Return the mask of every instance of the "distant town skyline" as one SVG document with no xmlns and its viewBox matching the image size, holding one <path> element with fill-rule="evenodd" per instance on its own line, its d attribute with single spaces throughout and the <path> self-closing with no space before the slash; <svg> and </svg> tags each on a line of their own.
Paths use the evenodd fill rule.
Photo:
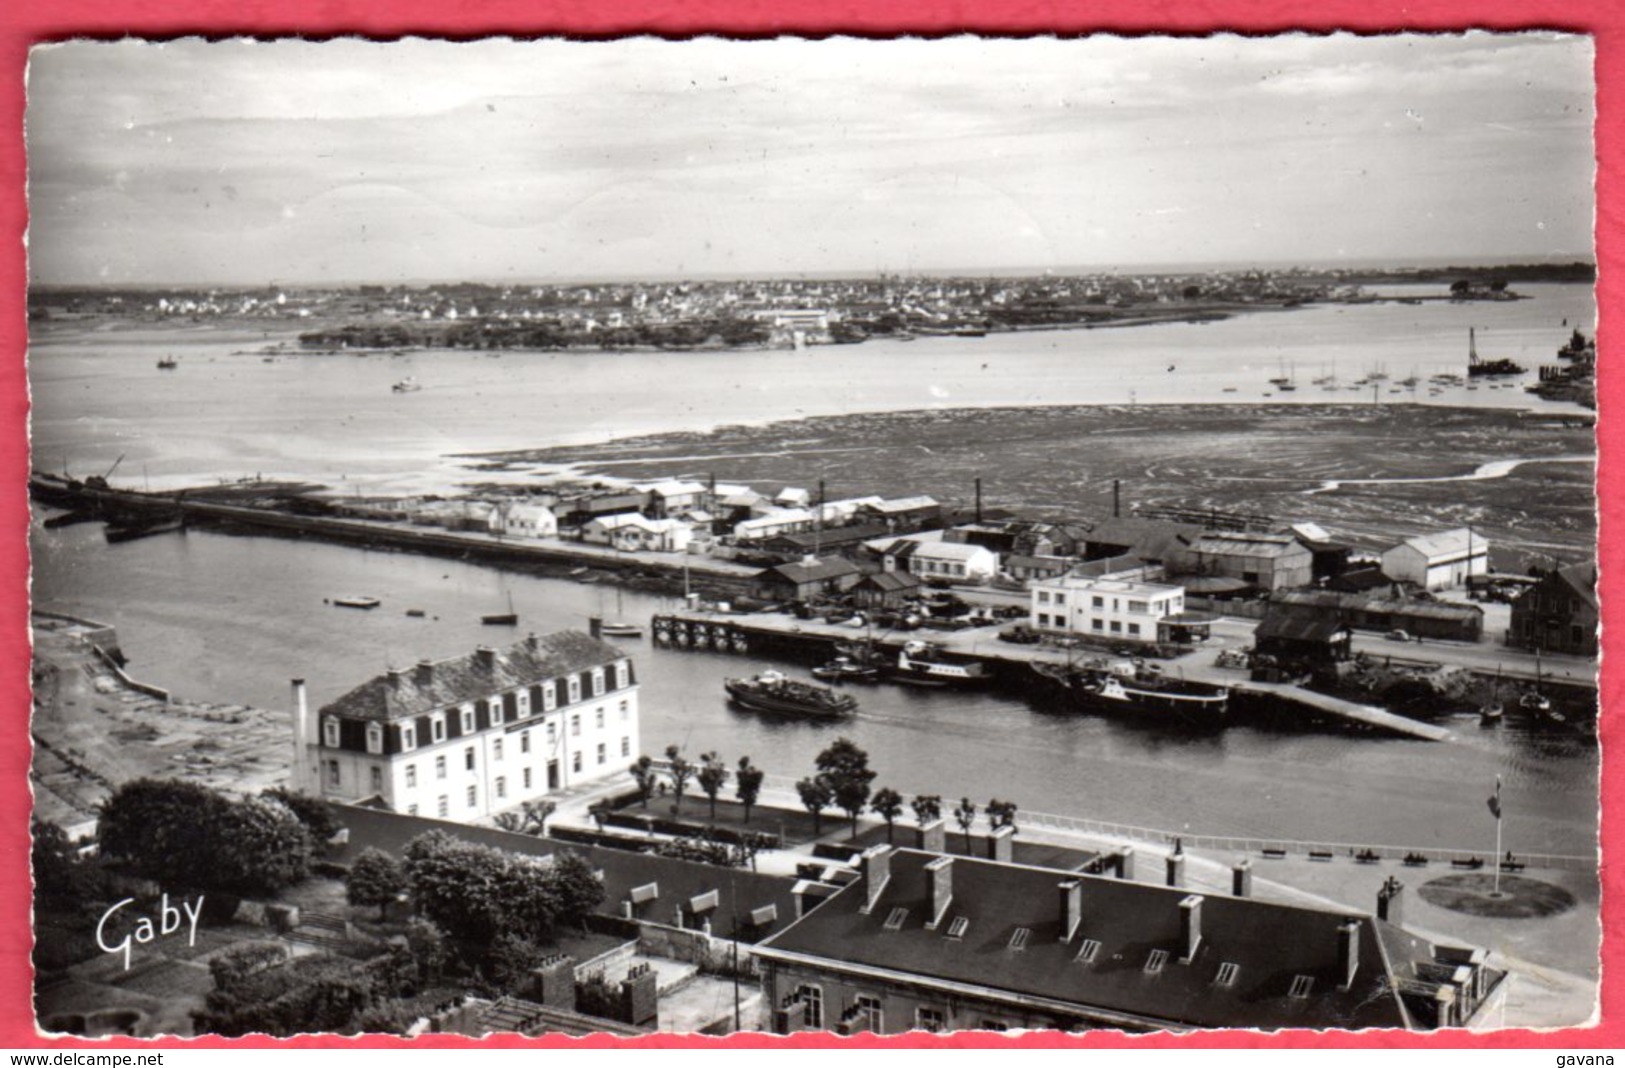
<svg viewBox="0 0 1625 1068">
<path fill-rule="evenodd" d="M 1030 40 L 476 42 L 72 42 L 35 49 L 29 71 L 30 280 L 37 285 L 222 285 L 544 281 L 1154 269 L 1297 264 L 1319 268 L 1593 260 L 1592 41 L 1580 35 L 1478 33 L 1437 36 Z"/>
</svg>

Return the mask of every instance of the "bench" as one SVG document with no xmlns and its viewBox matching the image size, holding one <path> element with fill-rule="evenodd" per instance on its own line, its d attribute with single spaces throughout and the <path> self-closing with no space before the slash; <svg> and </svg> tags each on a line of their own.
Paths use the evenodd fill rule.
<svg viewBox="0 0 1625 1068">
<path fill-rule="evenodd" d="M 1287 855 L 1286 849 L 1266 848 L 1262 850 L 1263 857 L 1274 859 L 1284 859 Z"/>
<path fill-rule="evenodd" d="M 1500 865 L 1500 869 L 1504 872 L 1520 872 L 1524 870 L 1525 866 L 1524 862 L 1503 861 Z"/>
<path fill-rule="evenodd" d="M 1311 861 L 1322 862 L 1329 862 L 1333 860 L 1334 854 L 1329 851 L 1310 851 L 1308 856 Z"/>
<path fill-rule="evenodd" d="M 1481 868 L 1485 862 L 1479 858 L 1471 858 L 1466 860 L 1458 859 L 1453 859 L 1450 865 L 1454 868 L 1475 870 Z"/>
</svg>

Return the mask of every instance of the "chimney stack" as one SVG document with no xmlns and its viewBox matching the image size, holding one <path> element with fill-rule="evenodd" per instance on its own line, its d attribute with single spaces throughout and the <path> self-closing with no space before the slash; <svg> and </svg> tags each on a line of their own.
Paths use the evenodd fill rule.
<svg viewBox="0 0 1625 1068">
<path fill-rule="evenodd" d="M 1060 941 L 1064 943 L 1070 941 L 1075 935 L 1081 923 L 1082 892 L 1082 881 L 1075 879 L 1058 883 L 1060 906 Z"/>
<path fill-rule="evenodd" d="M 477 659 L 482 666 L 488 669 L 494 667 L 496 660 L 496 652 L 492 647 L 482 645 L 476 648 Z"/>
<path fill-rule="evenodd" d="M 387 678 L 391 688 L 398 688 L 402 680 L 403 672 L 398 668 L 391 666 L 386 669 Z"/>
<path fill-rule="evenodd" d="M 1338 973 L 1340 977 L 1339 989 L 1345 991 L 1352 987 L 1359 967 L 1359 942 L 1361 925 L 1358 919 L 1350 919 L 1338 927 Z"/>
<path fill-rule="evenodd" d="M 1201 911 L 1203 900 L 1202 895 L 1190 894 L 1180 901 L 1181 955 L 1181 963 L 1190 963 L 1194 959 L 1202 941 L 1201 924 Z"/>
<path fill-rule="evenodd" d="M 597 639 L 602 637 L 602 630 L 603 622 L 600 616 L 591 616 L 588 620 L 589 633 L 591 637 Z"/>
<path fill-rule="evenodd" d="M 860 911 L 866 914 L 872 911 L 889 881 L 890 847 L 882 844 L 870 848 L 860 855 L 860 868 L 865 884 L 865 903 Z"/>
<path fill-rule="evenodd" d="M 1013 826 L 1006 825 L 995 829 L 989 836 L 987 842 L 988 859 L 998 863 L 1010 864 L 1013 859 L 1013 837 L 1016 830 Z"/>
<path fill-rule="evenodd" d="M 1131 845 L 1125 845 L 1118 848 L 1116 852 L 1116 858 L 1117 877 L 1121 880 L 1131 882 L 1135 880 L 1135 848 Z"/>
<path fill-rule="evenodd" d="M 1397 926 L 1403 924 L 1403 895 L 1404 885 L 1395 876 L 1389 876 L 1379 891 L 1376 912 L 1378 918 Z"/>
<path fill-rule="evenodd" d="M 293 740 L 294 748 L 290 787 L 295 793 L 306 794 L 313 792 L 317 780 L 311 773 L 312 758 L 310 749 L 314 741 L 309 715 L 305 679 L 295 677 L 291 682 L 294 728 Z"/>
<path fill-rule="evenodd" d="M 1250 859 L 1244 859 L 1234 864 L 1232 870 L 1232 895 L 1239 898 L 1252 897 L 1252 864 Z"/>
<path fill-rule="evenodd" d="M 1120 480 L 1113 479 L 1113 518 L 1120 518 Z"/>
<path fill-rule="evenodd" d="M 952 875 L 953 857 L 943 856 L 935 859 L 926 864 L 924 870 L 928 881 L 931 915 L 925 926 L 927 930 L 934 930 L 945 918 L 952 899 Z"/>
<path fill-rule="evenodd" d="M 944 819 L 938 818 L 920 825 L 917 829 L 917 847 L 920 851 L 940 854 L 945 852 L 946 846 L 946 825 Z"/>
<path fill-rule="evenodd" d="M 978 476 L 975 480 L 975 522 L 980 523 L 983 517 L 982 494 L 982 479 Z"/>
<path fill-rule="evenodd" d="M 1181 851 L 1167 855 L 1166 860 L 1166 886 L 1181 889 L 1184 885 L 1185 856 Z"/>
<path fill-rule="evenodd" d="M 425 685 L 431 681 L 433 676 L 433 662 L 425 658 L 420 660 L 416 665 L 414 673 L 415 681 L 420 685 Z"/>
</svg>

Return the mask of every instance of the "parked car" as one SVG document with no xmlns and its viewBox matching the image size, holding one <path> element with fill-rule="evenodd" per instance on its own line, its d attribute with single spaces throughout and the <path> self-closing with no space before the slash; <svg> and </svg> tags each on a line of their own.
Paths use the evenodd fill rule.
<svg viewBox="0 0 1625 1068">
<path fill-rule="evenodd" d="M 1402 629 L 1395 629 L 1387 632 L 1384 637 L 1389 640 L 1403 642 L 1410 642 L 1412 639 L 1408 632 Z"/>
<path fill-rule="evenodd" d="M 1042 640 L 1042 635 L 1024 623 L 1000 629 L 998 636 L 1001 640 L 1017 644 L 1035 644 Z"/>
</svg>

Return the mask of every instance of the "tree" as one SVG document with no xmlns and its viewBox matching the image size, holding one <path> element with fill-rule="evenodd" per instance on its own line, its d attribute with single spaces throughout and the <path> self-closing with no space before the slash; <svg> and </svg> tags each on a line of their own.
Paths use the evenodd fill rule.
<svg viewBox="0 0 1625 1068">
<path fill-rule="evenodd" d="M 992 799 L 988 803 L 985 809 L 989 823 L 992 829 L 996 830 L 1006 826 L 1014 828 L 1018 808 L 1015 802 Z"/>
<path fill-rule="evenodd" d="M 739 762 L 735 777 L 736 787 L 736 796 L 744 808 L 744 823 L 749 823 L 752 809 L 758 799 L 766 774 L 751 764 L 749 756 L 742 756 Z"/>
<path fill-rule="evenodd" d="M 871 810 L 886 821 L 888 845 L 893 843 L 894 823 L 903 810 L 903 797 L 889 786 L 875 792 L 870 804 Z"/>
<path fill-rule="evenodd" d="M 345 880 L 347 901 L 352 905 L 359 907 L 378 906 L 380 923 L 384 919 L 387 906 L 398 898 L 407 887 L 406 875 L 400 863 L 389 854 L 368 846 L 354 861 Z"/>
<path fill-rule="evenodd" d="M 74 910 L 89 903 L 96 894 L 95 867 L 82 859 L 62 828 L 56 824 L 35 819 L 32 823 L 31 863 L 38 906 L 51 909 Z"/>
<path fill-rule="evenodd" d="M 727 768 L 720 760 L 716 752 L 712 751 L 702 755 L 700 767 L 696 775 L 697 782 L 708 797 L 710 805 L 710 817 L 714 821 L 716 817 L 716 803 L 718 794 L 730 775 Z"/>
<path fill-rule="evenodd" d="M 313 846 L 318 853 L 322 852 L 328 842 L 343 828 L 330 805 L 323 799 L 295 792 L 281 786 L 263 790 L 261 796 L 279 801 L 291 810 L 311 835 Z"/>
<path fill-rule="evenodd" d="M 841 737 L 817 756 L 816 765 L 830 790 L 835 804 L 849 815 L 851 822 L 851 836 L 857 837 L 857 818 L 867 804 L 876 773 L 868 767 L 868 754 L 849 739 Z"/>
<path fill-rule="evenodd" d="M 942 798 L 938 795 L 917 795 L 910 803 L 918 824 L 922 826 L 941 818 L 942 812 Z"/>
<path fill-rule="evenodd" d="M 967 797 L 962 799 L 959 805 L 953 812 L 955 819 L 961 828 L 964 836 L 966 854 L 970 855 L 972 851 L 970 832 L 977 815 L 977 808 Z"/>
<path fill-rule="evenodd" d="M 557 804 L 547 798 L 523 802 L 518 812 L 510 810 L 498 814 L 495 819 L 496 825 L 503 830 L 540 837 L 546 834 L 546 821 L 556 810 Z"/>
<path fill-rule="evenodd" d="M 828 807 L 834 802 L 834 793 L 822 775 L 801 779 L 796 785 L 797 791 L 804 806 L 812 815 L 815 821 L 815 836 L 821 835 L 821 814 L 823 809 Z"/>
<path fill-rule="evenodd" d="M 408 950 L 417 968 L 420 981 L 428 984 L 437 983 L 448 956 L 445 935 L 439 926 L 429 919 L 420 916 L 412 918 L 408 923 L 405 933 Z"/>
<path fill-rule="evenodd" d="M 670 745 L 665 752 L 668 762 L 668 773 L 672 781 L 674 797 L 673 814 L 680 813 L 681 803 L 688 784 L 695 771 L 694 765 L 683 757 L 678 746 Z"/>
<path fill-rule="evenodd" d="M 630 771 L 633 776 L 639 791 L 641 807 L 646 808 L 649 799 L 653 791 L 656 779 L 652 759 L 646 755 L 640 755 L 637 761 L 631 766 Z"/>
<path fill-rule="evenodd" d="M 594 913 L 605 898 L 605 889 L 590 862 L 578 852 L 570 851 L 556 854 L 549 870 L 549 878 L 554 896 L 558 924 L 583 925 L 587 917 Z"/>
<path fill-rule="evenodd" d="M 274 798 L 250 797 L 229 805 L 220 819 L 208 862 L 211 873 L 208 884 L 241 895 L 270 895 L 303 880 L 308 873 L 312 850 L 311 836 L 305 826 L 289 808 Z"/>
<path fill-rule="evenodd" d="M 142 778 L 125 783 L 101 803 L 97 837 L 103 857 L 126 865 L 136 873 L 170 886 L 189 887 L 212 884 L 208 877 L 209 860 L 224 813 L 231 803 L 223 796 L 196 783 Z"/>
</svg>

